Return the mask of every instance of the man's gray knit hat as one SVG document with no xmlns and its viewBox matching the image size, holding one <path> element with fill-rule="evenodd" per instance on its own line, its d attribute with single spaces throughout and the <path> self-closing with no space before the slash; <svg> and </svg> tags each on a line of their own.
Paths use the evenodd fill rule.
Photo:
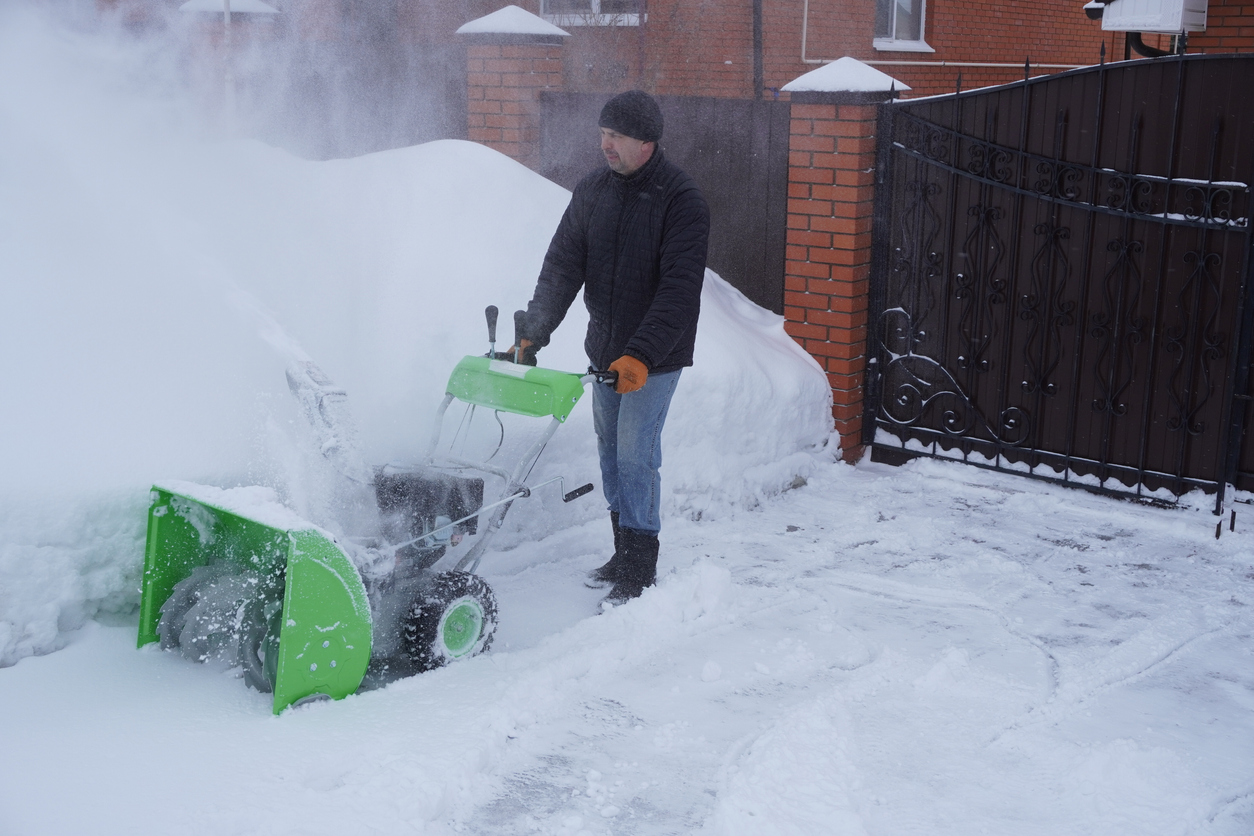
<svg viewBox="0 0 1254 836">
<path fill-rule="evenodd" d="M 602 109 L 598 123 L 600 127 L 609 129 L 644 142 L 656 142 L 660 139 L 663 129 L 663 117 L 657 102 L 648 94 L 639 90 L 632 90 L 617 95 L 610 99 Z"/>
</svg>

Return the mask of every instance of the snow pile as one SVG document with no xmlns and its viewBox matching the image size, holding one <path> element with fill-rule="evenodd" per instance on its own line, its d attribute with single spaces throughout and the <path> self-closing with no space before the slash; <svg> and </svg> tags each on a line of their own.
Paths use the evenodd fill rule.
<svg viewBox="0 0 1254 836">
<path fill-rule="evenodd" d="M 801 482 L 818 462 L 811 445 L 831 432 L 830 386 L 818 363 L 789 338 L 780 339 L 784 319 L 756 305 L 731 286 L 707 273 L 694 367 L 683 372 L 664 434 L 666 446 L 663 477 L 676 511 L 696 517 L 718 515 L 733 507 L 753 507 L 759 500 Z M 828 448 L 836 450 L 836 438 Z"/>
<path fill-rule="evenodd" d="M 39 499 L 26 499 L 9 493 L 0 504 L 0 668 L 28 655 L 50 652 L 64 645 L 64 633 L 77 628 L 92 617 L 130 614 L 137 601 L 146 518 L 146 489 L 141 499 L 123 494 L 80 493 L 75 495 L 45 493 Z"/>
<path fill-rule="evenodd" d="M 0 417 L 0 504 L 10 507 L 0 535 L 0 666 L 59 646 L 60 636 L 100 609 L 135 604 L 148 488 L 155 480 L 185 480 L 223 487 L 269 485 L 290 508 L 331 530 L 323 467 L 284 380 L 291 361 L 309 357 L 348 391 L 368 463 L 413 459 L 422 451 L 448 374 L 460 357 L 488 349 L 482 310 L 492 303 L 504 310 L 501 341 L 512 339 L 509 312 L 524 306 L 569 193 L 498 153 L 467 142 L 443 141 L 346 160 L 310 162 L 252 141 L 201 141 L 170 66 L 141 44 L 68 34 L 16 8 L 0 10 L 0 154 L 12 163 L 0 167 L 0 361 L 5 391 Z M 822 371 L 784 335 L 781 318 L 759 309 L 710 273 L 694 369 L 685 372 L 665 435 L 666 513 L 718 514 L 786 488 L 808 473 L 830 439 L 829 395 Z M 550 445 L 537 472 L 599 483 L 589 408 L 582 405 Z M 603 514 L 599 496 L 569 507 L 545 497 L 534 514 L 511 517 L 500 545 L 509 546 Z M 578 301 L 540 362 L 580 372 L 586 313 Z M 78 528 L 68 508 L 108 530 Z"/>
</svg>

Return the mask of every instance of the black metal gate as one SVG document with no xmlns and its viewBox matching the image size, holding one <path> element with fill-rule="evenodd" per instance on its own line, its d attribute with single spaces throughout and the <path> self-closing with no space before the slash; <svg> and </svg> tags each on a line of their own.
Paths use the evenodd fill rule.
<svg viewBox="0 0 1254 836">
<path fill-rule="evenodd" d="M 711 207 L 709 266 L 754 302 L 777 313 L 783 313 L 790 105 L 785 102 L 703 97 L 658 96 L 666 125 L 662 142 L 667 155 L 696 180 Z M 541 95 L 541 174 L 570 189 L 583 175 L 605 164 L 600 152 L 597 121 L 608 94 L 546 92 Z"/>
<path fill-rule="evenodd" d="M 1226 482 L 1254 490 L 1254 444 L 1243 444 L 1250 407 L 1251 184 L 1254 178 L 1254 56 L 1190 56 L 1110 64 L 988 89 L 884 106 L 880 123 L 866 440 L 877 460 L 899 462 L 917 455 L 944 457 L 1100 490 L 1173 501 L 1189 489 L 1221 490 Z"/>
</svg>

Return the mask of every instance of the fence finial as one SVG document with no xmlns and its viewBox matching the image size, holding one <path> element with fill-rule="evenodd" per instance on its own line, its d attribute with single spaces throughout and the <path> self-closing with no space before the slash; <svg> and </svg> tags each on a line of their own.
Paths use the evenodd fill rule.
<svg viewBox="0 0 1254 836">
<path fill-rule="evenodd" d="M 1100 55 L 1099 66 L 1104 65 L 1106 54 L 1106 50 L 1105 41 L 1103 40 L 1100 46 Z"/>
</svg>

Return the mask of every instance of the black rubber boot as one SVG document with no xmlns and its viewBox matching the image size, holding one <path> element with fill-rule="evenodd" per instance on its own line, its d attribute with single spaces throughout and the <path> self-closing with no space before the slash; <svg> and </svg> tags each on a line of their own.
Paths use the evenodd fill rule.
<svg viewBox="0 0 1254 836">
<path fill-rule="evenodd" d="M 603 588 L 616 582 L 624 566 L 622 556 L 622 530 L 619 525 L 619 515 L 616 511 L 610 513 L 613 530 L 614 546 L 614 553 L 608 562 L 589 573 L 584 585 L 596 589 Z"/>
<path fill-rule="evenodd" d="M 656 533 L 624 528 L 621 532 L 623 548 L 621 552 L 625 566 L 604 601 L 613 605 L 617 605 L 640 596 L 645 588 L 653 585 L 656 580 L 656 570 L 659 548 L 659 541 Z"/>
</svg>

